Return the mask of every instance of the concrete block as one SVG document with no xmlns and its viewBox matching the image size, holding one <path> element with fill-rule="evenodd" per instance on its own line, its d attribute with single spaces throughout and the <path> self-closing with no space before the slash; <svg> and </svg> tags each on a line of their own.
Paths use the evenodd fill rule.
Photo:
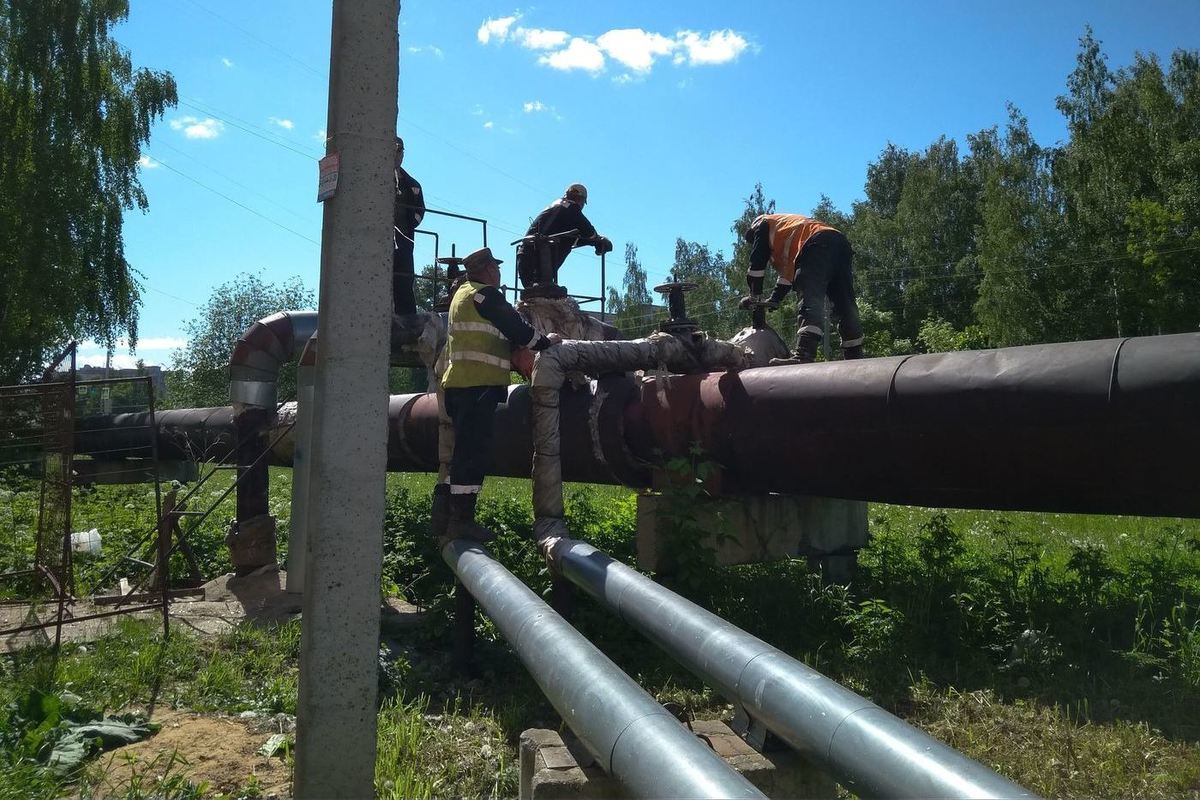
<svg viewBox="0 0 1200 800">
<path fill-rule="evenodd" d="M 541 729 L 531 729 L 523 732 L 520 739 L 520 778 L 519 797 L 523 800 L 590 800 L 594 798 L 623 798 L 629 796 L 620 783 L 603 772 L 571 734 Z M 837 784 L 832 778 L 797 753 L 788 749 L 765 753 L 758 753 L 722 721 L 693 721 L 690 726 L 693 732 L 765 794 L 779 798 L 836 798 Z"/>
<path fill-rule="evenodd" d="M 754 563 L 800 556 L 815 557 L 850 553 L 866 545 L 868 539 L 867 506 L 865 502 L 806 496 L 763 495 L 734 498 L 697 499 L 696 517 L 709 532 L 708 540 L 714 546 L 717 563 L 723 565 Z M 637 544 L 639 566 L 648 570 L 669 571 L 670 555 L 662 545 L 659 530 L 664 515 L 670 513 L 664 496 L 656 494 L 638 495 Z"/>
<path fill-rule="evenodd" d="M 272 515 L 262 514 L 240 522 L 232 519 L 225 541 L 229 548 L 231 561 L 237 574 L 244 575 L 262 567 L 276 565 L 276 520 Z"/>
</svg>

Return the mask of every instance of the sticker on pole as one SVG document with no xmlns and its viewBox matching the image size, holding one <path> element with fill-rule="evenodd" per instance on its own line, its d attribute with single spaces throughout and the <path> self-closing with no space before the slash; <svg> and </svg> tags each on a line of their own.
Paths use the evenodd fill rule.
<svg viewBox="0 0 1200 800">
<path fill-rule="evenodd" d="M 338 181 L 340 162 L 340 157 L 338 153 L 333 153 L 326 156 L 319 161 L 319 180 L 317 202 L 323 202 L 335 195 Z"/>
</svg>

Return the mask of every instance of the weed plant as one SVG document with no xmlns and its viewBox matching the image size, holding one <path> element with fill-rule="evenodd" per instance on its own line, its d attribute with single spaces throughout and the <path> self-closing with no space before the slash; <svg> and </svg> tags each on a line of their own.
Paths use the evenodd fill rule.
<svg viewBox="0 0 1200 800">
<path fill-rule="evenodd" d="M 702 543 L 684 556 L 688 574 L 672 584 L 689 598 L 835 678 L 1042 795 L 1172 797 L 1200 790 L 1200 523 L 1180 520 L 938 510 L 872 505 L 870 545 L 860 553 L 857 576 L 847 587 L 826 582 L 802 559 L 718 569 Z M 401 596 L 429 611 L 430 625 L 387 645 L 381 654 L 380 753 L 376 789 L 381 796 L 505 796 L 515 793 L 515 741 L 525 727 L 557 727 L 558 719 L 489 621 L 478 615 L 478 673 L 472 681 L 455 674 L 448 654 L 452 579 L 428 533 L 431 476 L 390 475 L 388 479 L 383 592 Z M 211 641 L 176 635 L 163 646 L 151 626 L 125 621 L 110 636 L 84 648 L 67 646 L 52 677 L 46 653 L 29 652 L 0 660 L 0 706 L 7 707 L 27 690 L 70 691 L 95 707 L 116 710 L 162 702 L 203 711 L 295 711 L 298 625 L 269 630 L 245 627 Z M 652 693 L 697 713 L 728 714 L 725 702 L 594 602 L 578 598 L 574 624 Z M 512 572 L 547 597 L 551 578 L 529 542 L 532 524 L 528 481 L 488 480 L 479 519 L 500 534 L 491 549 Z M 633 565 L 637 496 L 612 487 L 567 486 L 566 511 L 573 534 Z M 75 528 L 101 527 L 107 560 L 153 519 L 145 487 L 100 487 L 77 495 Z M 0 485 L 0 544 L 6 569 L 28 560 L 37 493 L 15 479 Z M 0 745 L 0 797 L 53 797 L 64 788 L 28 752 Z M 209 576 L 228 569 L 222 539 L 229 506 L 192 539 Z M 677 550 L 712 535 L 712 520 L 696 517 L 694 498 L 684 497 L 671 536 Z M 287 470 L 272 470 L 271 501 L 284 541 L 288 513 Z M 1 742 L 25 735 L 8 715 L 0 728 Z"/>
</svg>

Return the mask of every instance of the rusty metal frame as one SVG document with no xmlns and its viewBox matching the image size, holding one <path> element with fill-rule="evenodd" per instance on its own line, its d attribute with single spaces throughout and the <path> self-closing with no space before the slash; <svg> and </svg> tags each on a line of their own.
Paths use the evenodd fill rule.
<svg viewBox="0 0 1200 800">
<path fill-rule="evenodd" d="M 76 381 L 77 342 L 72 342 L 45 370 L 39 383 L 0 388 L 0 392 L 17 390 L 42 399 L 42 419 L 57 418 L 60 435 L 57 450 L 51 451 L 51 434 L 41 436 L 43 469 L 39 505 L 38 538 L 32 568 L 1 574 L 0 579 L 34 574 L 50 584 L 56 611 L 53 618 L 46 621 L 0 630 L 0 637 L 55 627 L 53 648 L 57 651 L 61 644 L 63 626 L 70 624 L 152 610 L 161 612 L 164 638 L 169 637 L 170 571 L 169 526 L 163 525 L 161 486 L 159 463 L 155 391 L 151 376 L 108 378 L 84 381 Z M 143 382 L 146 388 L 149 419 L 150 457 L 155 493 L 155 526 L 157 533 L 157 555 L 153 567 L 158 578 L 158 591 L 154 602 L 77 616 L 72 615 L 69 605 L 75 597 L 74 574 L 71 544 L 71 519 L 72 461 L 74 453 L 76 394 L 80 386 L 96 387 Z M 56 452 L 63 461 L 60 467 L 65 492 L 60 502 L 63 514 L 61 542 L 61 568 L 57 576 L 45 562 L 45 541 L 42 531 L 48 512 L 48 476 L 45 463 L 52 452 Z M 65 381 L 53 381 L 56 370 L 68 359 L 70 364 Z M 3 605 L 37 605 L 31 600 L 16 598 L 3 601 Z M 48 406 L 47 401 L 54 393 L 62 397 L 58 405 Z"/>
</svg>

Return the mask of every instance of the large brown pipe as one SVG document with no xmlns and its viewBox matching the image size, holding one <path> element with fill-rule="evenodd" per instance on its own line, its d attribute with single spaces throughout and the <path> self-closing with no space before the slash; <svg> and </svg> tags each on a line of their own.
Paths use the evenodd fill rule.
<svg viewBox="0 0 1200 800">
<path fill-rule="evenodd" d="M 564 480 L 649 486 L 649 465 L 665 456 L 687 455 L 693 442 L 721 466 L 725 493 L 797 493 L 933 506 L 1164 516 L 1200 517 L 1197 457 L 1200 447 L 1200 334 L 1175 335 L 757 369 L 651 379 L 638 386 L 633 379 L 615 375 L 561 395 L 562 465 Z M 437 470 L 437 407 L 433 394 L 392 397 L 389 427 L 389 469 L 395 471 Z M 514 387 L 498 412 L 493 475 L 530 476 L 532 415 L 527 387 Z M 213 455 L 213 421 L 223 418 L 221 408 L 160 413 L 160 448 L 177 454 L 191 419 Z M 120 430 L 78 437 L 77 452 L 85 454 L 100 441 L 115 445 Z M 137 425 L 139 415 L 122 415 L 103 424 Z M 274 455 L 276 463 L 289 463 L 286 438 Z M 145 431 L 130 431 L 128 444 L 145 443 Z M 289 420 L 286 405 L 276 425 Z"/>
</svg>

